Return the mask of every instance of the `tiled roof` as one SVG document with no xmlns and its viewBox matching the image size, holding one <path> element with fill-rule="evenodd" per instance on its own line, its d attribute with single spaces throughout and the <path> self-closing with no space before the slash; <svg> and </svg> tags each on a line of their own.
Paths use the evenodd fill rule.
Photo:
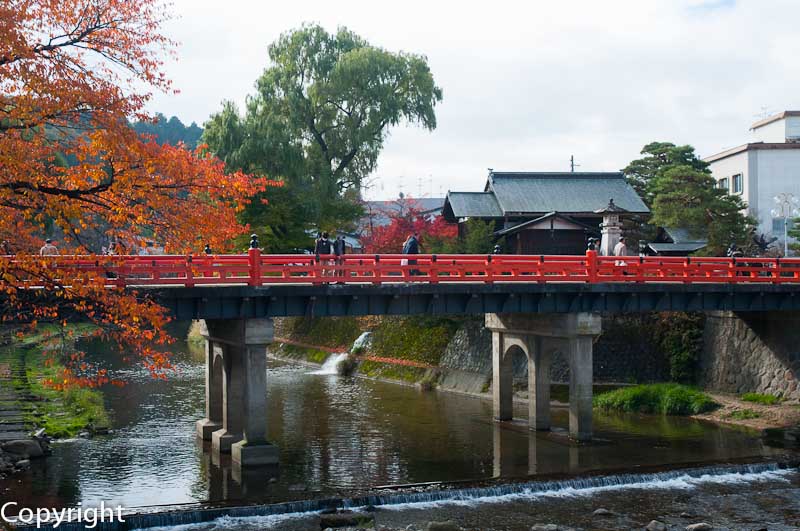
<svg viewBox="0 0 800 531">
<path fill-rule="evenodd" d="M 495 198 L 494 194 L 487 192 L 448 192 L 445 204 L 445 210 L 444 214 L 446 219 L 456 220 L 465 217 L 494 218 L 503 216 L 503 213 Z"/>
<path fill-rule="evenodd" d="M 618 207 L 632 213 L 649 213 L 649 209 L 620 173 L 590 173 L 586 172 L 564 173 L 498 172 L 491 172 L 486 187 L 486 192 L 493 192 L 504 215 L 545 213 L 549 212 L 574 213 L 592 213 L 607 206 L 611 198 Z"/>
</svg>

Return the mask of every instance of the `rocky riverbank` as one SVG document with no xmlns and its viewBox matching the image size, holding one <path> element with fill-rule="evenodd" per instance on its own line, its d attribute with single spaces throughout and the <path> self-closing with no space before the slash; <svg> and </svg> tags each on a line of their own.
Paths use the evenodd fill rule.
<svg viewBox="0 0 800 531">
<path fill-rule="evenodd" d="M 31 465 L 30 460 L 45 457 L 49 452 L 49 441 L 44 437 L 41 436 L 29 438 L 12 440 L 0 444 L 0 479 L 16 473 L 26 471 Z"/>
<path fill-rule="evenodd" d="M 49 438 L 70 437 L 83 433 L 107 429 L 109 422 L 100 391 L 79 388 L 55 389 L 47 385 L 46 380 L 57 379 L 63 367 L 59 365 L 58 358 L 46 361 L 43 349 L 50 348 L 54 342 L 62 341 L 52 328 L 45 325 L 23 339 L 18 338 L 13 328 L 3 328 L 0 332 L 0 478 L 27 469 L 30 465 L 30 460 L 46 456 L 49 452 Z M 83 333 L 86 327 L 75 326 L 70 335 L 73 341 Z"/>
</svg>

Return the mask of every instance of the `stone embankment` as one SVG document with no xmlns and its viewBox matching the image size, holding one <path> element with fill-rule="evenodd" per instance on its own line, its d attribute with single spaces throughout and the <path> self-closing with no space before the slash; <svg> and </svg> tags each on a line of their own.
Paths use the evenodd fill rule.
<svg viewBox="0 0 800 531">
<path fill-rule="evenodd" d="M 793 312 L 760 312 L 748 313 L 714 312 L 707 317 L 704 333 L 704 348 L 700 366 L 700 383 L 706 388 L 724 393 L 739 394 L 752 392 L 775 395 L 790 400 L 800 400 L 800 385 L 797 380 L 800 373 L 800 314 Z"/>
<path fill-rule="evenodd" d="M 0 478 L 25 470 L 30 466 L 30 459 L 43 457 L 48 449 L 45 439 L 36 439 L 29 437 L 24 420 L 23 404 L 34 399 L 29 390 L 24 384 L 25 377 L 24 354 L 20 351 L 3 357 L 0 361 Z"/>
</svg>

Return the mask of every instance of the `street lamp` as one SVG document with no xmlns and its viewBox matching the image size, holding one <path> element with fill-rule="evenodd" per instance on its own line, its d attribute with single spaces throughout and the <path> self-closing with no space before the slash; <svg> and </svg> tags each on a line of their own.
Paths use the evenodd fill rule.
<svg viewBox="0 0 800 531">
<path fill-rule="evenodd" d="M 784 257 L 788 256 L 788 240 L 787 227 L 789 217 L 793 218 L 798 216 L 798 198 L 791 193 L 787 192 L 782 192 L 774 197 L 774 200 L 777 208 L 771 210 L 772 218 L 783 218 L 784 240 Z"/>
</svg>

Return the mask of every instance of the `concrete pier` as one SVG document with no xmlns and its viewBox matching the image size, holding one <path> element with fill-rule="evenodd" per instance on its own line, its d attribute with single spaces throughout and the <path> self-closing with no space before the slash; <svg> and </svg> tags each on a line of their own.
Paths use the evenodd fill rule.
<svg viewBox="0 0 800 531">
<path fill-rule="evenodd" d="M 222 376 L 222 346 L 215 346 L 213 342 L 206 338 L 205 345 L 205 367 L 206 371 L 205 380 L 205 417 L 196 423 L 197 434 L 201 439 L 211 441 L 212 433 L 222 428 L 223 413 L 222 406 L 223 399 Z"/>
<path fill-rule="evenodd" d="M 202 329 L 206 342 L 206 417 L 196 423 L 198 437 L 211 441 L 213 454 L 231 453 L 234 465 L 246 467 L 278 464 L 278 449 L 266 440 L 267 417 L 266 390 L 266 347 L 273 339 L 273 324 L 271 318 L 253 319 L 206 320 Z"/>
<path fill-rule="evenodd" d="M 592 347 L 594 339 L 601 333 L 601 319 L 598 313 L 581 312 L 568 314 L 485 314 L 486 327 L 492 331 L 493 386 L 494 418 L 500 421 L 513 420 L 513 392 L 512 359 L 514 351 L 518 349 L 526 354 L 528 361 L 529 424 L 532 430 L 549 430 L 551 426 L 550 409 L 550 362 L 553 351 L 561 351 L 567 356 L 570 368 L 570 418 L 569 431 L 572 438 L 582 441 L 590 440 L 592 436 Z"/>
</svg>

